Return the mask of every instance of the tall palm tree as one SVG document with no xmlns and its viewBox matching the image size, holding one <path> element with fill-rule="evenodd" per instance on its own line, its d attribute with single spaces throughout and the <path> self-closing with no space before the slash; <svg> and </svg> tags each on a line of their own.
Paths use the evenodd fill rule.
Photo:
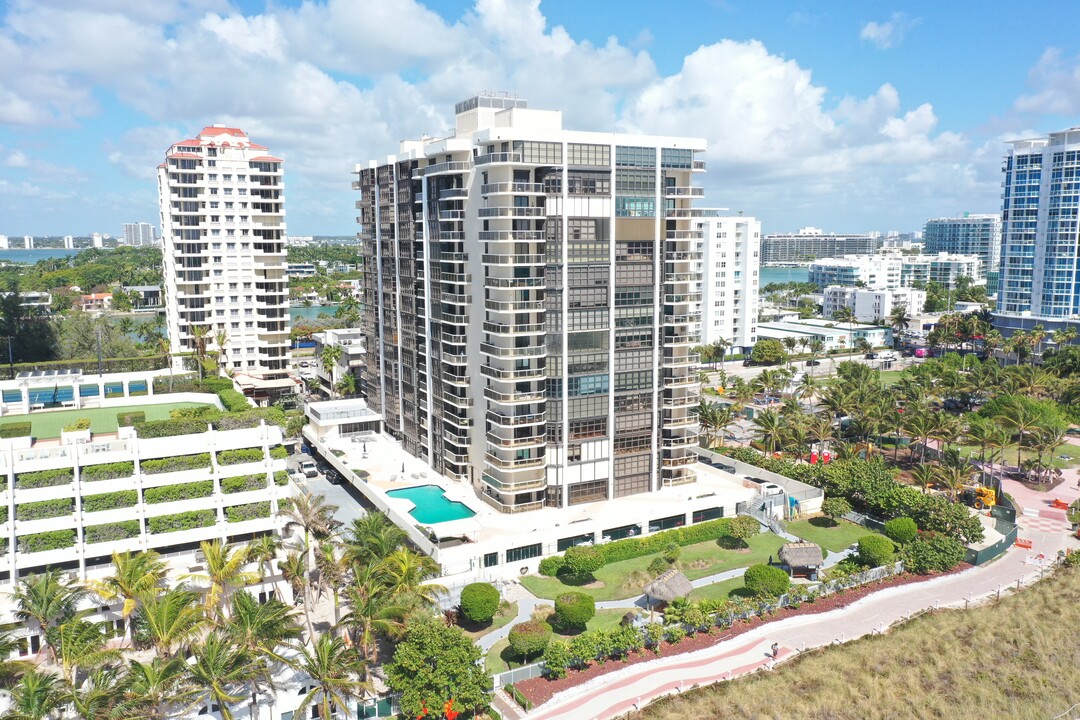
<svg viewBox="0 0 1080 720">
<path fill-rule="evenodd" d="M 309 678 L 312 684 L 294 714 L 303 718 L 311 705 L 318 703 L 320 718 L 330 718 L 333 707 L 346 711 L 353 701 L 360 699 L 373 690 L 373 685 L 357 679 L 365 673 L 363 660 L 355 650 L 347 647 L 341 638 L 331 633 L 324 633 L 310 646 L 301 646 L 299 657 L 294 662 L 294 667 Z"/>
<path fill-rule="evenodd" d="M 167 575 L 168 566 L 155 551 L 112 553 L 113 573 L 102 580 L 93 580 L 88 583 L 93 592 L 107 602 L 122 600 L 121 615 L 125 622 L 125 643 L 130 637 L 130 617 L 138 606 L 139 598 L 148 594 L 161 592 Z"/>
<path fill-rule="evenodd" d="M 437 603 L 438 597 L 446 592 L 446 588 L 425 581 L 438 575 L 441 567 L 430 557 L 407 548 L 400 548 L 382 560 L 379 566 L 380 575 L 388 588 L 389 596 L 399 602 L 420 607 L 434 607 Z"/>
<path fill-rule="evenodd" d="M 810 374 L 803 374 L 796 388 L 796 395 L 801 400 L 811 400 L 811 410 L 813 413 L 813 397 L 818 388 L 818 381 Z"/>
<path fill-rule="evenodd" d="M 214 341 L 218 351 L 217 362 L 219 369 L 225 366 L 225 360 L 226 346 L 229 341 L 229 335 L 222 325 L 217 331 L 214 337 Z"/>
<path fill-rule="evenodd" d="M 339 588 L 345 583 L 347 572 L 347 567 L 339 553 L 335 542 L 321 542 L 315 554 L 316 566 L 319 572 L 320 595 L 323 590 L 329 589 L 332 595 L 334 603 L 334 619 L 335 625 L 340 619 L 339 611 L 340 601 Z"/>
<path fill-rule="evenodd" d="M 204 379 L 205 371 L 205 362 L 209 337 L 209 330 L 207 326 L 201 325 L 194 325 L 191 330 L 192 340 L 199 367 L 199 371 L 200 381 Z"/>
<path fill-rule="evenodd" d="M 233 720 L 234 716 L 230 706 L 243 700 L 247 696 L 239 691 L 255 678 L 267 674 L 267 665 L 263 657 L 251 655 L 242 648 L 234 644 L 222 634 L 210 632 L 202 643 L 194 646 L 187 666 L 189 678 L 200 699 L 214 703 L 218 706 L 223 720 Z"/>
<path fill-rule="evenodd" d="M 755 435 L 764 445 L 768 454 L 772 455 L 781 441 L 785 428 L 785 422 L 778 412 L 771 410 L 764 410 L 756 415 L 752 422 L 756 428 Z"/>
<path fill-rule="evenodd" d="M 915 484 L 922 488 L 924 495 L 928 490 L 937 480 L 937 473 L 936 466 L 924 463 L 914 467 L 911 471 L 912 478 Z"/>
<path fill-rule="evenodd" d="M 250 561 L 248 547 L 244 545 L 228 545 L 219 540 L 201 542 L 200 547 L 205 559 L 206 572 L 189 574 L 185 576 L 207 586 L 204 599 L 204 611 L 207 617 L 213 619 L 220 625 L 224 622 L 230 595 L 234 589 L 258 582 L 260 578 L 258 573 L 245 570 Z"/>
<path fill-rule="evenodd" d="M 906 305 L 902 304 L 898 304 L 892 308 L 889 317 L 889 322 L 894 332 L 894 340 L 893 344 L 895 349 L 897 343 L 897 336 L 910 328 L 912 319 L 907 313 Z"/>
<path fill-rule="evenodd" d="M 75 617 L 78 611 L 78 605 L 90 594 L 83 586 L 66 578 L 59 569 L 49 568 L 42 573 L 31 575 L 20 581 L 11 597 L 16 607 L 14 614 L 17 619 L 23 622 L 34 621 L 42 632 L 43 648 L 48 649 L 50 658 L 55 659 L 55 653 L 49 639 L 49 630 Z"/>
<path fill-rule="evenodd" d="M 303 529 L 305 546 L 309 554 L 309 566 L 314 564 L 314 548 L 311 539 L 320 540 L 326 538 L 335 531 L 341 524 L 333 517 L 339 506 L 328 503 L 323 495 L 319 494 L 308 495 L 302 494 L 296 496 L 279 510 L 279 516 L 285 517 L 285 528 L 298 527 Z"/>
<path fill-rule="evenodd" d="M 155 656 L 145 663 L 134 660 L 130 661 L 128 670 L 130 681 L 128 701 L 138 709 L 138 713 L 131 716 L 148 720 L 163 720 L 173 716 L 178 708 L 188 706 L 193 702 L 195 693 L 188 683 L 187 666 L 183 659 Z"/>
<path fill-rule="evenodd" d="M 1043 325 L 1040 323 L 1033 326 L 1028 333 L 1028 337 L 1032 352 L 1031 362 L 1034 363 L 1035 355 L 1041 358 L 1042 350 L 1042 345 L 1047 335 Z"/>
<path fill-rule="evenodd" d="M 4 717 L 13 720 L 49 720 L 60 717 L 63 699 L 62 688 L 59 678 L 51 673 L 32 670 L 22 675 L 17 684 L 9 688 L 11 703 L 7 713 Z"/>
<path fill-rule="evenodd" d="M 934 432 L 936 427 L 936 423 L 933 415 L 923 412 L 906 412 L 903 424 L 905 430 L 913 440 L 921 444 L 920 462 L 925 462 L 926 449 L 927 443 Z"/>
<path fill-rule="evenodd" d="M 936 478 L 948 492 L 953 502 L 957 501 L 959 494 L 971 480 L 972 468 L 970 464 L 963 462 L 955 464 L 940 465 L 936 467 Z"/>
<path fill-rule="evenodd" d="M 337 624 L 348 631 L 354 645 L 359 648 L 365 660 L 373 664 L 378 662 L 378 636 L 395 636 L 404 628 L 400 620 L 406 613 L 408 608 L 393 604 L 389 597 L 388 589 L 374 578 L 362 583 L 359 578 L 367 579 L 363 568 L 357 567 L 354 572 L 357 582 L 347 585 L 345 589 L 348 611 Z"/>
<path fill-rule="evenodd" d="M 407 534 L 380 512 L 370 512 L 360 518 L 354 519 L 343 538 L 345 558 L 349 565 L 374 565 L 391 554 L 406 543 Z"/>
<path fill-rule="evenodd" d="M 249 560 L 258 564 L 261 580 L 264 580 L 273 573 L 272 563 L 276 558 L 281 549 L 281 543 L 279 537 L 273 534 L 265 534 L 253 538 L 248 544 Z"/>
<path fill-rule="evenodd" d="M 248 591 L 242 590 L 233 594 L 231 599 L 232 611 L 228 622 L 223 629 L 224 634 L 236 644 L 254 656 L 268 658 L 280 663 L 286 662 L 281 650 L 292 647 L 301 636 L 301 630 L 295 619 L 295 612 L 284 603 L 274 599 L 261 603 Z"/>
<path fill-rule="evenodd" d="M 351 373 L 344 373 L 334 386 L 333 388 L 337 393 L 339 397 L 350 396 L 356 394 L 356 377 Z"/>
<path fill-rule="evenodd" d="M 1003 408 L 1001 414 L 995 418 L 1002 426 L 1013 431 L 1017 447 L 1017 467 L 1021 464 L 1022 447 L 1029 436 L 1038 430 L 1042 420 L 1041 416 L 1033 411 L 1024 403 L 1015 399 Z"/>
<path fill-rule="evenodd" d="M 105 648 L 109 637 L 101 623 L 95 623 L 79 618 L 75 618 L 57 626 L 53 630 L 56 655 L 63 679 L 68 686 L 78 686 L 80 679 L 80 670 L 98 667 L 111 660 L 119 657 L 120 650 Z"/>
<path fill-rule="evenodd" d="M 344 352 L 343 346 L 335 344 L 330 344 L 324 346 L 319 356 L 319 358 L 324 370 L 329 376 L 332 384 L 335 380 L 335 369 Z"/>
<path fill-rule="evenodd" d="M 130 678 L 118 668 L 112 665 L 96 669 L 85 681 L 75 686 L 69 685 L 68 690 L 62 694 L 62 701 L 78 718 L 86 720 L 111 720 L 134 717 L 138 715 L 134 708 L 125 701 L 127 690 L 130 685 Z"/>
<path fill-rule="evenodd" d="M 169 391 L 172 392 L 173 388 L 173 380 L 174 376 L 172 359 L 171 344 L 167 338 L 163 337 L 159 337 L 156 341 L 157 350 L 164 356 L 169 370 Z"/>
<path fill-rule="evenodd" d="M 153 646 L 157 654 L 165 658 L 172 658 L 174 653 L 184 648 L 202 632 L 205 617 L 198 593 L 180 587 L 169 590 L 162 594 L 148 594 L 141 598 L 140 606 L 133 617 L 135 625 L 133 636 L 144 635 L 147 642 Z"/>
<path fill-rule="evenodd" d="M 793 337 L 787 337 L 782 339 L 782 343 L 787 351 L 787 358 L 789 367 L 792 363 L 792 357 L 796 348 L 798 345 L 798 340 Z"/>
</svg>

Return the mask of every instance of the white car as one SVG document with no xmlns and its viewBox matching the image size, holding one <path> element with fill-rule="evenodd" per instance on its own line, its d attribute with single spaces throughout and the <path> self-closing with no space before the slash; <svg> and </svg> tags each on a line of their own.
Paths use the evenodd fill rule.
<svg viewBox="0 0 1080 720">
<path fill-rule="evenodd" d="M 313 478 L 318 476 L 318 470 L 314 460 L 304 460 L 299 463 L 298 471 L 308 478 Z"/>
</svg>

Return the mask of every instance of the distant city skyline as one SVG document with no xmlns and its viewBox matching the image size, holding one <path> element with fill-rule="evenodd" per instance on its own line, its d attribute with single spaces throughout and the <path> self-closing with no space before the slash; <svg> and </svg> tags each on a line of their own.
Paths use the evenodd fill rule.
<svg viewBox="0 0 1080 720">
<path fill-rule="evenodd" d="M 679 5 L 674 12 L 655 13 L 655 4 L 504 0 L 361 3 L 342 0 L 237 0 L 93 0 L 75 5 L 57 0 L 0 2 L 0 215 L 5 235 L 59 236 L 94 231 L 119 235 L 124 221 L 156 218 L 157 186 L 150 169 L 185 128 L 221 123 L 243 127 L 272 145 L 289 164 L 290 226 L 299 234 L 350 235 L 354 217 L 349 171 L 353 162 L 396 152 L 399 137 L 446 134 L 453 122 L 447 107 L 484 88 L 512 91 L 538 107 L 563 107 L 568 127 L 697 136 L 709 142 L 703 186 L 716 204 L 762 219 L 762 233 L 794 232 L 807 225 L 838 233 L 919 229 L 929 218 L 1000 211 L 1001 159 L 1009 141 L 1080 125 L 1080 6 L 1039 2 L 1026 12 L 1053 11 L 1054 22 L 1000 23 L 1015 7 L 985 2 L 977 15 L 951 3 L 909 2 L 877 7 L 846 0 L 821 6 L 805 2 L 763 4 L 740 0 Z"/>
</svg>

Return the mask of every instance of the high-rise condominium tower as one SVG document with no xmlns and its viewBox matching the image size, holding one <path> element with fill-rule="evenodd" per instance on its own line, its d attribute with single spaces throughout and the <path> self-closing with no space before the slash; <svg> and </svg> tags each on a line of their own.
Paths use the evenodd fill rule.
<svg viewBox="0 0 1080 720">
<path fill-rule="evenodd" d="M 704 267 L 702 297 L 702 343 L 708 344 L 723 340 L 727 342 L 730 352 L 749 352 L 756 341 L 756 325 L 758 308 L 761 222 L 755 218 L 740 216 L 726 216 L 715 210 L 705 210 L 702 217 L 696 221 L 695 226 L 702 230 L 704 243 Z"/>
<path fill-rule="evenodd" d="M 996 214 L 965 214 L 959 217 L 948 217 L 928 220 L 925 226 L 924 237 L 924 251 L 928 256 L 943 253 L 959 255 L 975 255 L 981 259 L 981 272 L 984 276 L 998 272 L 1001 241 L 1001 216 Z"/>
<path fill-rule="evenodd" d="M 693 158 L 706 147 L 701 139 L 564 131 L 560 112 L 528 109 L 525 101 L 502 95 L 479 95 L 456 105 L 456 132 L 451 137 L 402 142 L 399 154 L 357 169 L 364 278 L 365 332 L 369 404 L 384 415 L 387 430 L 439 472 L 468 481 L 498 510 L 513 512 L 609 499 L 694 481 L 698 387 L 691 369 L 698 361 L 690 349 L 700 341 L 701 232 L 690 204 L 703 193 L 690 180 L 705 164 Z"/>
<path fill-rule="evenodd" d="M 252 143 L 241 129 L 216 126 L 204 128 L 196 138 L 172 144 L 158 172 L 167 316 L 172 353 L 221 351 L 225 368 L 263 381 L 259 388 L 290 384 L 286 377 L 289 363 L 289 303 L 286 263 L 282 159 L 270 155 L 266 147 Z"/>
<path fill-rule="evenodd" d="M 997 307 L 1003 327 L 1022 327 L 1025 323 L 1012 321 L 1022 317 L 1063 320 L 1080 314 L 1080 252 L 1078 248 L 1078 206 L 1080 202 L 1080 128 L 1072 128 L 1043 138 L 1015 141 L 1005 157 L 1003 190 L 1001 267 Z"/>
<path fill-rule="evenodd" d="M 131 246 L 148 246 L 156 244 L 157 238 L 156 231 L 153 225 L 149 223 L 142 222 L 138 223 L 123 223 L 123 232 L 124 244 Z"/>
</svg>

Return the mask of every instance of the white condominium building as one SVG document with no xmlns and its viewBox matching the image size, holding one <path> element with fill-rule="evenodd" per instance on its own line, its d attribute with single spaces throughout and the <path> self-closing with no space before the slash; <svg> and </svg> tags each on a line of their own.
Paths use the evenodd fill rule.
<svg viewBox="0 0 1080 720">
<path fill-rule="evenodd" d="M 769 234 L 764 236 L 761 241 L 761 263 L 800 263 L 822 258 L 840 257 L 855 254 L 872 254 L 881 248 L 884 241 L 881 235 L 824 233 L 820 228 L 806 227 L 795 233 Z"/>
<path fill-rule="evenodd" d="M 721 211 L 705 210 L 703 216 L 696 224 L 703 234 L 704 268 L 702 287 L 702 344 L 710 344 L 722 339 L 730 344 L 731 352 L 748 352 L 756 341 L 760 256 L 760 221 L 751 217 L 721 215 Z"/>
<path fill-rule="evenodd" d="M 958 278 L 966 277 L 972 280 L 975 285 L 985 283 L 986 276 L 981 259 L 975 255 L 956 255 L 942 252 L 934 255 L 903 256 L 902 260 L 901 277 L 901 286 L 910 287 L 917 283 L 933 282 L 945 289 L 955 288 Z"/>
<path fill-rule="evenodd" d="M 158 238 L 155 226 L 149 223 L 143 222 L 138 223 L 123 223 L 123 244 L 130 246 L 149 246 L 157 244 Z"/>
<path fill-rule="evenodd" d="M 812 262 L 809 266 L 808 281 L 823 289 L 830 285 L 854 286 L 860 283 L 866 287 L 877 289 L 893 289 L 901 286 L 901 257 L 896 254 L 874 254 L 872 255 L 850 255 L 838 258 L 826 258 Z"/>
<path fill-rule="evenodd" d="M 485 502 L 506 514 L 611 499 L 694 481 L 698 427 L 692 411 L 700 392 L 690 369 L 698 363 L 690 348 L 700 343 L 702 234 L 692 202 L 704 193 L 690 181 L 705 165 L 694 156 L 706 148 L 702 139 L 563 130 L 561 112 L 529 109 L 525 101 L 507 95 L 479 95 L 457 104 L 454 135 L 403 142 L 398 154 L 356 168 L 364 291 L 367 400 L 402 446 L 443 474 L 470 482 Z"/>
<path fill-rule="evenodd" d="M 927 220 L 924 233 L 925 254 L 932 255 L 943 253 L 954 255 L 976 255 L 981 261 L 981 268 L 984 275 L 998 270 L 1000 256 L 1002 223 L 1000 214 L 971 214 L 965 213 L 958 217 L 946 217 Z"/>
<path fill-rule="evenodd" d="M 830 286 L 825 288 L 823 295 L 823 313 L 826 318 L 832 318 L 842 306 L 852 309 L 858 322 L 874 323 L 887 321 L 894 309 L 899 306 L 904 307 L 908 315 L 917 315 L 923 312 L 926 299 L 926 291 L 913 288 L 877 289 L 837 286 Z"/>
<path fill-rule="evenodd" d="M 163 233 L 164 283 L 169 334 L 173 353 L 193 352 L 203 343 L 206 349 L 223 353 L 222 367 L 255 379 L 265 389 L 293 384 L 286 376 L 289 365 L 289 302 L 286 262 L 282 159 L 270 155 L 266 147 L 253 143 L 241 129 L 218 126 L 205 127 L 196 138 L 172 144 L 158 170 L 161 224 Z"/>
</svg>

